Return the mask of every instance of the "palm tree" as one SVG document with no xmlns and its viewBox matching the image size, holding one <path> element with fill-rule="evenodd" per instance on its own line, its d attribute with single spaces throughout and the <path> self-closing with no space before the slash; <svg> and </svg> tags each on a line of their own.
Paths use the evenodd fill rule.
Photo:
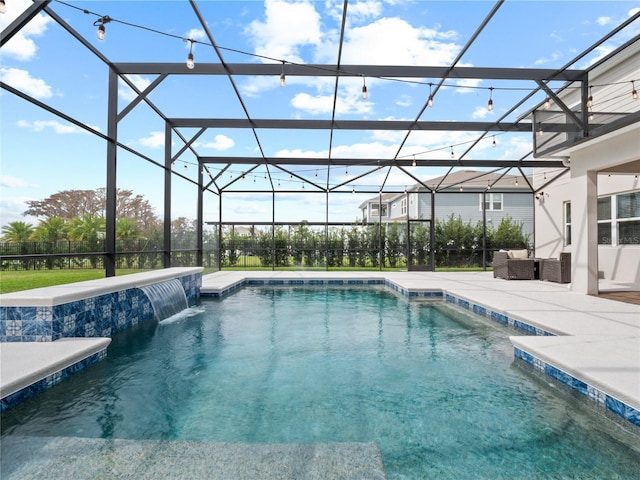
<svg viewBox="0 0 640 480">
<path fill-rule="evenodd" d="M 140 230 L 135 219 L 129 218 L 121 218 L 116 221 L 116 238 L 119 240 L 135 240 L 140 238 Z"/>
<path fill-rule="evenodd" d="M 104 246 L 99 245 L 99 240 L 104 238 L 105 234 L 106 225 L 104 217 L 85 213 L 81 218 L 73 218 L 69 223 L 69 239 L 86 242 L 87 246 L 87 251 L 94 253 L 100 252 L 104 252 Z M 97 257 L 93 254 L 89 259 L 92 267 L 97 268 Z"/>
<path fill-rule="evenodd" d="M 21 221 L 14 221 L 2 227 L 2 239 L 7 242 L 21 243 L 29 241 L 34 229 L 33 225 L 29 223 Z"/>
<path fill-rule="evenodd" d="M 40 222 L 33 232 L 32 239 L 39 241 L 55 243 L 66 238 L 67 225 L 66 224 L 66 219 L 59 217 L 50 217 L 40 221 Z"/>
<path fill-rule="evenodd" d="M 85 213 L 80 217 L 73 218 L 69 223 L 69 237 L 71 240 L 92 242 L 97 244 L 97 240 L 104 237 L 106 225 L 104 217 Z"/>
</svg>

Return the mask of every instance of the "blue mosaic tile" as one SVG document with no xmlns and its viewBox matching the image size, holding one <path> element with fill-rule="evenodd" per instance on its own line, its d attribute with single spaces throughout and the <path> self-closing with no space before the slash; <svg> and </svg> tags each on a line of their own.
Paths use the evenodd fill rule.
<svg viewBox="0 0 640 480">
<path fill-rule="evenodd" d="M 616 414 L 626 419 L 626 410 L 627 406 L 622 402 L 608 395 L 607 395 L 605 403 L 606 408 Z"/>
<path fill-rule="evenodd" d="M 526 323 L 516 320 L 513 321 L 513 326 L 517 329 L 524 331 L 531 334 L 537 334 L 536 328 Z"/>
<path fill-rule="evenodd" d="M 458 298 L 460 299 L 457 300 L 457 304 L 462 307 L 468 310 L 469 308 L 470 310 L 470 302 L 466 300 Z"/>
<path fill-rule="evenodd" d="M 7 319 L 7 313 L 8 307 L 2 306 L 0 306 L 0 322 L 8 320 Z"/>
<path fill-rule="evenodd" d="M 584 382 L 551 365 L 546 364 L 544 371 L 548 375 L 566 385 L 576 390 L 585 395 L 588 395 L 588 391 L 587 384 Z"/>
<path fill-rule="evenodd" d="M 343 285 L 344 283 L 344 281 L 343 280 L 335 279 L 330 279 L 329 281 L 328 279 L 328 284 L 333 285 Z"/>
<path fill-rule="evenodd" d="M 483 316 L 487 316 L 487 310 L 485 307 L 475 304 L 473 306 L 473 312 L 479 315 Z"/>
<path fill-rule="evenodd" d="M 287 283 L 290 285 L 303 285 L 304 283 L 304 281 L 302 280 L 295 280 L 291 279 L 290 281 L 289 279 Z"/>
<path fill-rule="evenodd" d="M 364 285 L 364 280 L 359 280 L 351 279 L 346 282 L 350 285 Z"/>
<path fill-rule="evenodd" d="M 96 363 L 106 357 L 106 349 L 105 349 L 88 357 L 83 360 L 60 371 L 52 374 L 43 379 L 4 398 L 0 402 L 0 411 L 4 412 L 8 409 L 58 383 L 75 373 Z"/>
</svg>

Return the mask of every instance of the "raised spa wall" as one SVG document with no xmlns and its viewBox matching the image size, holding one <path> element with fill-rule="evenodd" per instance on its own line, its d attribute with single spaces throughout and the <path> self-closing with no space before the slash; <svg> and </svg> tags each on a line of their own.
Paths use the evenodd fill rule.
<svg viewBox="0 0 640 480">
<path fill-rule="evenodd" d="M 0 342 L 46 342 L 68 337 L 110 337 L 116 333 L 153 318 L 154 312 L 150 302 L 141 287 L 176 279 L 182 283 L 190 306 L 198 300 L 202 279 L 202 268 L 173 268 L 77 283 L 70 285 L 62 285 L 0 295 Z"/>
</svg>

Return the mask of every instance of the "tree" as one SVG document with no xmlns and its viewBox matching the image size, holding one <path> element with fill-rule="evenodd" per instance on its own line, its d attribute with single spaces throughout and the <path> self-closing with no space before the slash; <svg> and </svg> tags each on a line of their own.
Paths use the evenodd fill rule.
<svg viewBox="0 0 640 480">
<path fill-rule="evenodd" d="M 82 218 L 84 214 L 104 217 L 106 210 L 106 188 L 99 188 L 94 190 L 67 190 L 58 192 L 42 200 L 27 201 L 28 209 L 22 214 L 45 218 L 58 217 L 70 220 L 74 218 Z M 116 214 L 118 218 L 130 218 L 135 220 L 140 229 L 150 228 L 158 224 L 158 219 L 151 204 L 141 195 L 134 195 L 131 190 L 124 190 L 116 189 Z"/>
<path fill-rule="evenodd" d="M 529 235 L 523 233 L 522 226 L 515 223 L 510 216 L 506 216 L 501 222 L 497 229 L 491 232 L 491 247 L 507 249 L 512 248 L 529 248 Z"/>
<path fill-rule="evenodd" d="M 25 242 L 29 241 L 34 229 L 33 225 L 29 223 L 20 221 L 14 221 L 2 227 L 2 238 L 4 241 L 18 243 Z"/>
<path fill-rule="evenodd" d="M 80 217 L 73 218 L 69 223 L 69 236 L 71 240 L 93 242 L 95 243 L 100 238 L 104 236 L 105 232 L 105 219 L 101 216 L 85 213 Z"/>
<path fill-rule="evenodd" d="M 40 221 L 38 225 L 34 230 L 32 235 L 32 239 L 43 242 L 48 242 L 55 243 L 66 238 L 67 234 L 67 228 L 66 219 L 59 217 L 50 217 Z"/>
<path fill-rule="evenodd" d="M 121 240 L 136 240 L 140 238 L 140 230 L 135 220 L 131 218 L 121 218 L 116 221 L 116 239 Z"/>
</svg>

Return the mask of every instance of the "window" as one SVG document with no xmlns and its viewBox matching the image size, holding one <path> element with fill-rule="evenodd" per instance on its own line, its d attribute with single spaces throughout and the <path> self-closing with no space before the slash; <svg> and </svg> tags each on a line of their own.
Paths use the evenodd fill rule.
<svg viewBox="0 0 640 480">
<path fill-rule="evenodd" d="M 564 205 L 564 245 L 567 246 L 571 245 L 571 202 L 565 202 Z"/>
<path fill-rule="evenodd" d="M 620 245 L 640 245 L 640 191 L 598 198 L 598 209 L 597 213 L 598 225 L 598 244 L 615 246 Z"/>
<path fill-rule="evenodd" d="M 381 206 L 381 216 L 386 218 L 387 214 L 387 204 L 372 203 L 371 205 L 370 203 L 372 217 L 376 217 L 379 216 L 379 206 Z"/>
<path fill-rule="evenodd" d="M 401 215 L 406 215 L 407 213 L 407 199 L 405 198 L 403 198 L 401 202 Z"/>
<path fill-rule="evenodd" d="M 501 193 L 487 193 L 485 194 L 480 194 L 480 212 L 483 208 L 483 200 L 484 202 L 484 209 L 487 211 L 503 211 L 503 201 Z"/>
<path fill-rule="evenodd" d="M 623 194 L 618 194 L 616 201 L 617 206 L 616 210 L 616 214 L 618 234 L 618 245 L 640 245 L 640 191 Z"/>
<path fill-rule="evenodd" d="M 606 197 L 598 198 L 597 206 L 598 234 L 598 245 L 612 245 L 612 218 L 611 211 L 612 198 L 610 195 Z"/>
</svg>

